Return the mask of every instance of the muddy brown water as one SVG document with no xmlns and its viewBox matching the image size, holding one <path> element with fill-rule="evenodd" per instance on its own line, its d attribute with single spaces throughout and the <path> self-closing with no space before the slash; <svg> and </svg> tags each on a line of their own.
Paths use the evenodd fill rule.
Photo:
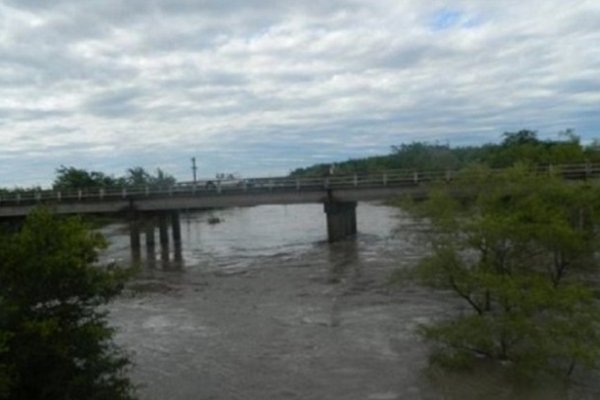
<svg viewBox="0 0 600 400">
<path fill-rule="evenodd" d="M 457 310 L 461 306 L 447 294 L 432 292 L 414 285 L 390 286 L 388 280 L 393 270 L 413 265 L 426 251 L 420 234 L 422 227 L 397 208 L 368 203 L 359 205 L 357 212 L 359 234 L 353 239 L 333 244 L 326 243 L 325 215 L 320 205 L 264 206 L 184 214 L 182 218 L 183 264 L 146 263 L 125 294 L 110 305 L 110 323 L 117 328 L 117 342 L 131 354 L 134 364 L 131 375 L 143 400 L 223 399 L 264 400 L 268 399 L 361 400 L 426 399 L 526 399 L 600 399 L 600 394 L 585 383 L 570 391 L 555 383 L 523 389 L 507 385 L 496 372 L 482 371 L 467 376 L 427 369 L 427 347 L 414 332 L 417 326 Z M 123 225 L 114 224 L 104 230 L 111 244 L 102 259 L 129 264 L 128 237 Z M 219 224 L 208 223 L 213 216 L 219 218 Z"/>
</svg>

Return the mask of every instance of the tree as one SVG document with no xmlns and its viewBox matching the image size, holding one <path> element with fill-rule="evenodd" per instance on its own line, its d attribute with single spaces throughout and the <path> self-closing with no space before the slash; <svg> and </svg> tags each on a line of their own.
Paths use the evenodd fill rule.
<svg viewBox="0 0 600 400">
<path fill-rule="evenodd" d="M 573 163 L 582 163 L 586 161 L 585 148 L 580 144 L 579 137 L 575 135 L 574 130 L 569 129 L 559 133 L 560 140 L 538 140 L 536 131 L 525 130 L 521 130 L 517 132 L 505 132 L 503 143 L 494 150 L 485 164 L 499 168 L 512 166 L 518 163 L 528 163 L 532 165 L 566 164 Z"/>
<path fill-rule="evenodd" d="M 56 190 L 75 189 L 94 188 L 114 186 L 117 183 L 115 179 L 101 172 L 95 171 L 88 171 L 84 169 L 80 169 L 73 167 L 67 167 L 63 165 L 56 170 L 56 177 L 53 184 L 53 188 Z"/>
<path fill-rule="evenodd" d="M 600 358 L 600 311 L 593 289 L 586 278 L 598 271 L 599 261 L 595 253 L 599 243 L 600 191 L 596 186 L 563 181 L 556 177 L 536 175 L 520 165 L 498 175 L 482 167 L 465 172 L 452 193 L 445 189 L 435 190 L 426 202 L 413 208 L 414 214 L 426 218 L 434 229 L 430 241 L 433 250 L 416 268 L 417 277 L 426 285 L 451 291 L 465 306 L 460 314 L 422 327 L 421 333 L 435 344 L 434 359 L 446 365 L 469 364 L 482 357 L 496 361 L 507 362 L 523 371 L 572 372 L 576 366 L 594 367 Z"/>
<path fill-rule="evenodd" d="M 53 185 L 54 190 L 105 188 L 119 186 L 144 186 L 148 185 L 155 186 L 170 186 L 175 184 L 176 180 L 173 176 L 166 173 L 159 168 L 156 171 L 156 175 L 153 175 L 141 167 L 135 167 L 127 170 L 125 176 L 116 178 L 97 171 L 89 171 L 84 169 L 62 166 L 56 170 L 56 176 Z"/>
<path fill-rule="evenodd" d="M 8 397 L 10 388 L 10 375 L 9 366 L 6 362 L 2 357 L 3 355 L 7 353 L 7 342 L 10 336 L 8 332 L 1 328 L 0 333 L 0 399 L 4 399 Z M 0 298 L 0 318 L 4 320 L 6 313 L 6 306 L 4 300 Z"/>
<path fill-rule="evenodd" d="M 157 168 L 156 172 L 156 176 L 152 177 L 151 179 L 151 183 L 155 185 L 168 186 L 174 185 L 176 183 L 176 179 L 171 175 L 166 173 L 159 168 Z"/>
<path fill-rule="evenodd" d="M 399 146 L 393 146 L 392 148 L 400 168 L 403 169 L 434 170 L 455 169 L 459 166 L 457 158 L 449 145 L 431 144 L 416 142 L 409 144 L 403 144 Z"/>
<path fill-rule="evenodd" d="M 509 146 L 529 144 L 538 144 L 537 132 L 530 130 L 524 129 L 517 132 L 505 132 L 503 135 L 504 139 L 501 146 L 509 147 Z"/>
<path fill-rule="evenodd" d="M 77 217 L 63 220 L 44 211 L 36 211 L 28 217 L 20 231 L 0 241 L 0 318 L 0 398 L 33 400 L 40 399 L 133 399 L 132 385 L 125 374 L 129 361 L 123 352 L 112 343 L 113 330 L 106 324 L 106 312 L 97 309 L 119 293 L 122 288 L 124 273 L 118 269 L 108 270 L 95 265 L 98 250 L 106 245 L 101 235 L 91 232 Z"/>
<path fill-rule="evenodd" d="M 166 173 L 159 168 L 158 168 L 155 176 L 151 174 L 141 167 L 135 167 L 127 170 L 127 174 L 124 180 L 128 185 L 135 186 L 143 186 L 147 185 L 156 186 L 170 186 L 176 183 L 176 179 L 172 176 Z"/>
</svg>

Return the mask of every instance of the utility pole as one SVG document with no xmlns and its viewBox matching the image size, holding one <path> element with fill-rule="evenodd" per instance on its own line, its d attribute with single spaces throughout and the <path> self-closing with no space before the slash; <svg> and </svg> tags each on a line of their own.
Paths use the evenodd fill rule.
<svg viewBox="0 0 600 400">
<path fill-rule="evenodd" d="M 197 173 L 196 158 L 194 157 L 193 156 L 191 160 L 192 162 L 193 182 L 195 185 L 197 182 Z"/>
</svg>

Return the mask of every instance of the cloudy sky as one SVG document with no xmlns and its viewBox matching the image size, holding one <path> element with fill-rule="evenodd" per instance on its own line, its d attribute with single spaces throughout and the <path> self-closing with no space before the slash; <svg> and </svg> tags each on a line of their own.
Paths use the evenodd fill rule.
<svg viewBox="0 0 600 400">
<path fill-rule="evenodd" d="M 557 132 L 571 127 L 586 141 L 600 136 L 600 1 L 528 0 L 429 1 L 411 0 L 0 0 L 0 186 L 48 184 L 61 164 L 121 175 L 129 167 L 161 168 L 181 179 L 191 179 L 190 157 L 197 157 L 200 176 L 211 177 L 217 172 L 235 172 L 247 176 L 285 174 L 295 167 L 388 152 L 391 145 L 418 140 L 448 142 L 457 145 L 497 141 L 502 132 L 523 128 L 537 129 L 542 137 L 556 137 Z"/>
</svg>

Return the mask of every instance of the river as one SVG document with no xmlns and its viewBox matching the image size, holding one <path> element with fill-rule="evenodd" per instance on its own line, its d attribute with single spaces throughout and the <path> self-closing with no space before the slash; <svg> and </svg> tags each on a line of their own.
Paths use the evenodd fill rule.
<svg viewBox="0 0 600 400">
<path fill-rule="evenodd" d="M 520 398 L 561 399 L 568 396 L 561 385 L 543 385 L 543 389 L 519 390 L 507 387 L 494 372 L 479 371 L 476 378 L 445 374 L 427 368 L 427 349 L 414 332 L 418 325 L 456 310 L 459 304 L 446 294 L 435 293 L 411 284 L 392 286 L 388 283 L 391 272 L 414 264 L 426 250 L 419 235 L 422 228 L 399 209 L 366 202 L 357 207 L 358 236 L 353 239 L 333 244 L 327 244 L 325 218 L 322 205 L 262 206 L 182 214 L 182 264 L 145 265 L 127 291 L 110 306 L 110 323 L 117 328 L 117 342 L 130 352 L 135 364 L 131 372 L 143 400 L 233 399 L 254 400 L 278 399 L 351 400 Z M 103 258 L 129 264 L 128 235 L 123 225 L 113 224 L 103 230 L 111 243 Z M 567 398 L 597 398 L 597 394 L 587 390 Z M 218 218 L 221 223 L 209 224 L 210 218 Z"/>
</svg>

